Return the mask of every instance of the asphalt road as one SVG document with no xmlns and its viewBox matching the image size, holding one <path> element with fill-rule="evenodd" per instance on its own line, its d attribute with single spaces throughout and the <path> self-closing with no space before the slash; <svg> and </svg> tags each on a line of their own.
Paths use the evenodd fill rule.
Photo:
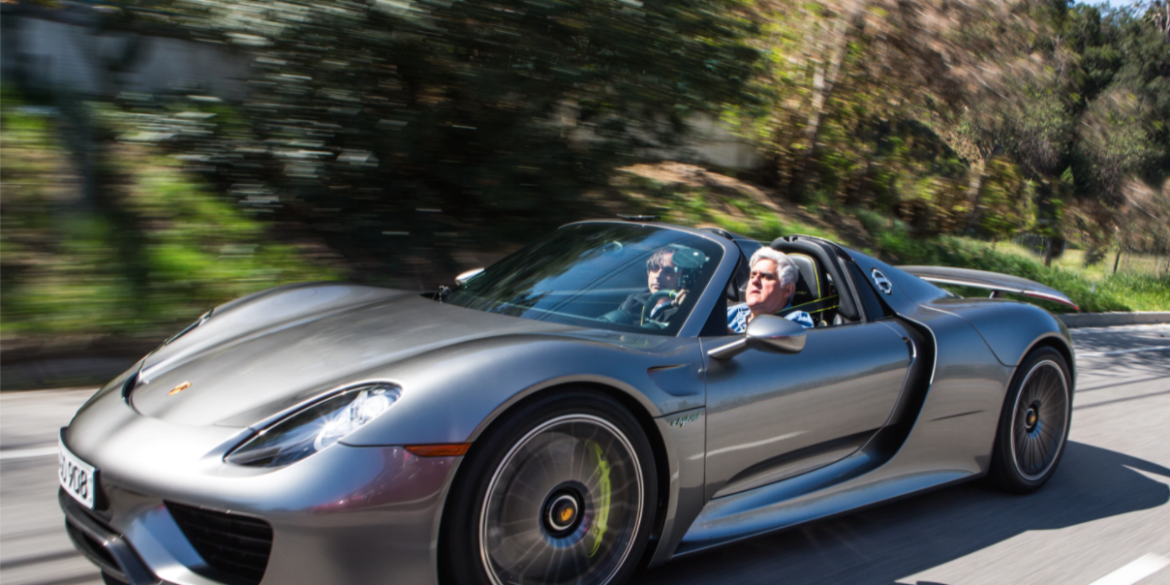
<svg viewBox="0 0 1170 585">
<path fill-rule="evenodd" d="M 1170 585 L 1170 392 L 1170 324 L 1074 330 L 1080 372 L 1070 442 L 1060 468 L 1044 490 L 1029 496 L 1010 496 L 978 483 L 961 485 L 677 560 L 634 578 L 641 585 L 734 584 L 964 585 L 969 584 Z M 56 431 L 94 389 L 0 393 L 0 583 L 6 585 L 99 584 L 96 570 L 73 551 L 64 532 L 56 500 Z"/>
</svg>

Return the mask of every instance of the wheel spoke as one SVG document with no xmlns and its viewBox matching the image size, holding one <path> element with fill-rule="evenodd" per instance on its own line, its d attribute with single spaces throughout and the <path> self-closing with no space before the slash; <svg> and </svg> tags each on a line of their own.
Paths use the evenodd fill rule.
<svg viewBox="0 0 1170 585">
<path fill-rule="evenodd" d="M 1062 371 L 1051 361 L 1037 363 L 1025 379 L 1024 386 L 1019 390 L 1012 432 L 1017 469 L 1027 478 L 1033 479 L 1038 478 L 1048 471 L 1055 460 L 1066 435 L 1068 420 L 1068 405 L 1067 386 Z"/>
<path fill-rule="evenodd" d="M 501 461 L 486 493 L 480 524 L 484 568 L 495 585 L 561 584 L 596 585 L 607 582 L 625 561 L 640 522 L 644 492 L 640 467 L 630 442 L 615 426 L 600 418 L 587 415 L 571 415 L 550 421 L 528 433 Z"/>
<path fill-rule="evenodd" d="M 1038 437 L 1037 442 L 1040 458 L 1040 468 L 1043 469 L 1046 465 L 1049 454 L 1048 442 L 1042 437 Z"/>
</svg>

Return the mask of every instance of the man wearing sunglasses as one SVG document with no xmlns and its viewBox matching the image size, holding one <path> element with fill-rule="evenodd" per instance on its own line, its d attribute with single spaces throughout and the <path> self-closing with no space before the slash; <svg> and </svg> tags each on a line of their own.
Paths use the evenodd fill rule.
<svg viewBox="0 0 1170 585">
<path fill-rule="evenodd" d="M 678 312 L 679 308 L 686 299 L 686 269 L 676 266 L 674 257 L 676 253 L 695 252 L 684 247 L 676 246 L 668 246 L 655 251 L 647 261 L 647 291 L 629 295 L 618 310 L 610 313 L 603 319 L 636 325 L 656 324 L 663 327 Z"/>
</svg>

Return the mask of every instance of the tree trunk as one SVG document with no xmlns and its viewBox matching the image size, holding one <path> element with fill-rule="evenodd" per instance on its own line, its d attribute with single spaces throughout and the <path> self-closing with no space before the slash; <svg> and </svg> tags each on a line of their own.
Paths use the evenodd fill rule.
<svg viewBox="0 0 1170 585">
<path fill-rule="evenodd" d="M 1116 274 L 1118 269 L 1119 264 L 1122 252 L 1123 251 L 1119 248 L 1115 257 L 1115 260 L 1113 268 L 1113 274 Z"/>
<path fill-rule="evenodd" d="M 797 201 L 803 199 L 811 170 L 819 150 L 818 145 L 820 132 L 827 116 L 827 105 L 839 77 L 842 65 L 848 49 L 848 31 L 850 16 L 841 14 L 831 30 L 831 37 L 825 43 L 828 63 L 821 62 L 814 70 L 811 107 L 804 132 L 804 142 L 806 147 L 794 165 L 790 190 L 790 196 Z"/>
<path fill-rule="evenodd" d="M 967 191 L 966 200 L 970 206 L 964 230 L 966 232 L 970 232 L 974 229 L 978 215 L 978 206 L 980 199 L 981 187 L 984 179 L 987 161 L 981 158 L 974 161 L 971 168 L 971 177 Z"/>
</svg>

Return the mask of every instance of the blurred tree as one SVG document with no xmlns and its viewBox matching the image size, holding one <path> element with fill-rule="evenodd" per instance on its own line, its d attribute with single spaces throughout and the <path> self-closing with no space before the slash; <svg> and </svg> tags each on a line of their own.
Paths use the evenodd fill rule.
<svg viewBox="0 0 1170 585">
<path fill-rule="evenodd" d="M 407 240 L 413 249 L 451 258 L 464 246 L 486 249 L 588 212 L 592 208 L 583 191 L 606 182 L 611 170 L 647 148 L 675 143 L 688 126 L 683 122 L 695 112 L 714 111 L 747 98 L 739 89 L 752 72 L 758 53 L 745 41 L 756 25 L 737 0 L 470 0 L 453 3 L 439 0 L 311 3 L 284 3 L 175 0 L 165 5 L 192 34 L 245 46 L 253 56 L 252 95 L 241 107 L 247 126 L 187 141 L 184 148 L 215 168 L 215 178 L 224 190 L 328 236 L 332 244 L 379 273 Z"/>
<path fill-rule="evenodd" d="M 820 3 L 794 3 L 762 0 L 759 7 L 768 26 L 758 42 L 769 58 L 766 72 L 756 78 L 751 90 L 762 98 L 763 108 L 732 112 L 749 132 L 763 140 L 773 162 L 774 180 L 789 198 L 805 202 L 813 192 L 835 185 L 832 169 L 817 168 L 826 149 L 825 132 L 831 126 L 845 126 L 844 133 L 878 148 L 891 120 L 916 120 L 940 134 L 947 133 L 964 106 L 991 88 L 987 79 L 990 66 L 1023 42 L 1028 24 L 1005 3 L 984 1 L 958 3 L 935 0 L 836 0 Z M 860 163 L 852 167 L 863 176 L 871 174 L 870 155 L 863 148 L 855 153 Z M 846 141 L 830 143 L 833 148 L 852 150 Z"/>
</svg>

